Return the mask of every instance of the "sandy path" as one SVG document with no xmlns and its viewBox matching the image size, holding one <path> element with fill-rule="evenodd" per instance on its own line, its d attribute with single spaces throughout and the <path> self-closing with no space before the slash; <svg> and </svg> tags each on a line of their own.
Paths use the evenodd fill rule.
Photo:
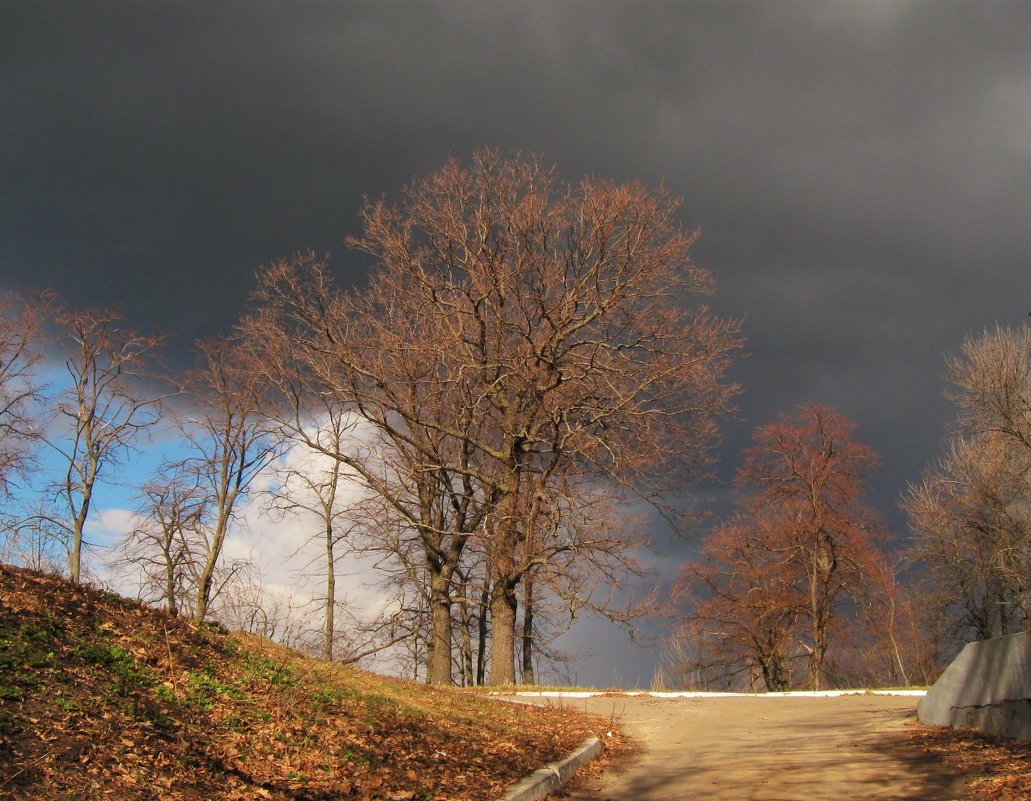
<svg viewBox="0 0 1031 801">
<path fill-rule="evenodd" d="M 559 704 L 618 719 L 620 726 L 644 745 L 643 752 L 606 772 L 602 777 L 573 788 L 567 797 L 581 801 L 608 799 L 615 801 L 872 801 L 900 800 L 943 801 L 963 798 L 967 781 L 909 744 L 904 730 L 915 721 L 916 697 L 844 696 L 836 698 L 755 698 L 659 699 L 643 698 L 539 699 L 541 703 Z"/>
</svg>

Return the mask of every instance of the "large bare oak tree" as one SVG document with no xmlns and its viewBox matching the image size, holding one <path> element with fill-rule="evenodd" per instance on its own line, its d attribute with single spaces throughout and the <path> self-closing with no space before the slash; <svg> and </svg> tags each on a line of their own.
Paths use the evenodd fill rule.
<svg viewBox="0 0 1031 801">
<path fill-rule="evenodd" d="M 265 274 L 258 295 L 262 308 L 247 324 L 253 340 L 268 343 L 270 368 L 302 377 L 308 392 L 330 392 L 374 427 L 379 438 L 361 453 L 338 454 L 409 528 L 423 551 L 430 577 L 433 625 L 431 681 L 451 681 L 451 587 L 470 538 L 481 540 L 491 568 L 491 683 L 513 683 L 517 589 L 524 576 L 556 548 L 542 537 L 567 538 L 574 529 L 561 525 L 564 487 L 592 483 L 655 501 L 687 480 L 705 463 L 718 415 L 734 391 L 722 378 L 738 342 L 737 326 L 712 314 L 697 298 L 712 291 L 711 276 L 689 260 L 695 234 L 681 230 L 675 218 L 678 203 L 663 193 L 594 179 L 567 186 L 536 159 L 481 151 L 468 167 L 455 162 L 407 188 L 400 204 L 370 203 L 364 211 L 364 232 L 350 244 L 373 257 L 375 266 L 367 287 L 349 293 L 332 289 L 326 264 L 309 254 L 274 266 Z M 557 550 L 587 554 L 595 547 L 583 537 Z M 285 393 L 301 404 L 304 393 Z"/>
</svg>

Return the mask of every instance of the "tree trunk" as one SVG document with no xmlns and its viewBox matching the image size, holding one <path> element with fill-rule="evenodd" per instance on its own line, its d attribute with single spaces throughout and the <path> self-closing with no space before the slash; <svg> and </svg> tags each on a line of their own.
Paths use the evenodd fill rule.
<svg viewBox="0 0 1031 801">
<path fill-rule="evenodd" d="M 761 664 L 762 675 L 766 690 L 772 692 L 782 692 L 790 689 L 790 669 L 784 655 L 778 651 L 774 651 Z"/>
<path fill-rule="evenodd" d="M 164 550 L 165 564 L 165 585 L 166 607 L 168 612 L 174 616 L 178 614 L 176 598 L 176 586 L 175 563 L 171 553 L 171 545 Z"/>
<path fill-rule="evenodd" d="M 521 680 L 523 685 L 533 685 L 535 681 L 533 666 L 533 583 L 532 576 L 528 574 L 525 578 L 522 643 L 522 671 Z"/>
<path fill-rule="evenodd" d="M 81 571 L 81 557 L 83 534 L 91 503 L 93 484 L 88 479 L 82 491 L 82 496 L 80 508 L 73 518 L 72 547 L 69 554 L 69 574 L 71 582 L 79 584 Z M 71 498 L 71 493 L 69 489 L 67 497 Z"/>
<path fill-rule="evenodd" d="M 69 578 L 72 583 L 79 583 L 80 577 L 81 553 L 81 541 L 82 543 L 81 532 L 76 531 L 73 535 L 73 541 L 72 548 L 69 555 Z"/>
<path fill-rule="evenodd" d="M 836 568 L 832 541 L 823 533 L 818 532 L 818 538 L 810 573 L 810 610 L 813 642 L 809 660 L 809 674 L 808 685 L 811 690 L 822 690 L 822 674 L 828 642 L 829 622 L 834 601 L 831 588 L 831 580 Z"/>
<path fill-rule="evenodd" d="M 462 680 L 462 686 L 472 686 L 474 680 L 471 625 L 471 612 L 467 603 L 463 603 L 461 610 L 461 620 Z M 468 600 L 465 594 L 465 588 L 463 588 L 463 596 Z"/>
<path fill-rule="evenodd" d="M 490 579 L 489 566 L 487 564 L 480 596 L 478 611 L 477 630 L 478 635 L 477 652 L 476 681 L 477 686 L 485 685 L 486 663 L 486 648 L 488 636 L 488 622 L 490 598 Z"/>
<path fill-rule="evenodd" d="M 893 597 L 889 595 L 888 601 L 889 605 L 889 613 L 887 623 L 887 632 L 892 649 L 895 665 L 898 669 L 902 682 L 903 686 L 909 686 L 909 680 L 895 635 L 895 602 Z"/>
<path fill-rule="evenodd" d="M 194 612 L 194 620 L 198 623 L 202 622 L 206 619 L 210 597 L 211 578 L 213 565 L 206 566 L 198 582 L 197 596 Z"/>
<path fill-rule="evenodd" d="M 217 502 L 217 517 L 214 530 L 205 557 L 205 563 L 198 581 L 196 606 L 194 612 L 195 622 L 203 622 L 206 618 L 210 602 L 215 571 L 219 561 L 232 516 L 232 512 L 239 490 L 227 488 L 228 455 L 223 455 L 220 480 L 222 484 Z M 240 479 L 239 475 L 234 479 L 238 488 Z M 227 447 L 226 454 L 230 453 Z"/>
<path fill-rule="evenodd" d="M 813 611 L 812 630 L 813 643 L 808 662 L 809 671 L 808 688 L 814 690 L 822 690 L 822 674 L 828 643 L 829 611 L 826 607 L 828 599 L 822 596 Z"/>
<path fill-rule="evenodd" d="M 431 577 L 430 589 L 431 593 L 431 640 L 428 658 L 428 682 L 432 684 L 445 685 L 452 685 L 452 662 L 451 599 L 448 591 L 449 579 L 445 574 L 438 574 Z"/>
<path fill-rule="evenodd" d="M 469 593 L 468 581 L 464 580 L 458 589 L 458 595 L 461 600 L 460 610 L 458 623 L 460 635 L 461 686 L 466 687 L 472 686 L 474 679 L 471 627 L 472 614 Z"/>
<path fill-rule="evenodd" d="M 507 581 L 495 580 L 491 602 L 492 638 L 490 684 L 494 686 L 515 684 L 514 649 L 517 600 L 514 587 Z"/>
<path fill-rule="evenodd" d="M 333 527 L 331 522 L 326 524 L 326 557 L 327 561 L 326 588 L 324 656 L 327 661 L 332 662 L 334 657 L 335 609 L 335 564 L 333 538 Z"/>
<path fill-rule="evenodd" d="M 206 619 L 211 598 L 211 592 L 214 579 L 214 574 L 226 534 L 226 526 L 225 522 L 220 522 L 216 528 L 211 545 L 205 557 L 205 563 L 197 584 L 197 599 L 194 611 L 194 620 L 199 623 Z"/>
</svg>

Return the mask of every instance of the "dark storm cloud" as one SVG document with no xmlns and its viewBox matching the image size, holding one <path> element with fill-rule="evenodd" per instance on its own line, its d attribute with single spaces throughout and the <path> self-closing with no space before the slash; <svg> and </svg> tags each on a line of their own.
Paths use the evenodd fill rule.
<svg viewBox="0 0 1031 801">
<path fill-rule="evenodd" d="M 876 497 L 890 517 L 896 493 L 932 457 L 946 411 L 940 399 L 944 352 L 955 350 L 965 332 L 1024 318 L 1031 302 L 1031 50 L 1031 14 L 1022 3 L 857 2 L 845 3 L 182 3 L 15 3 L 4 7 L 1 96 L 0 282 L 20 286 L 51 285 L 80 306 L 121 303 L 137 324 L 170 330 L 184 347 L 192 338 L 224 331 L 243 307 L 257 266 L 303 247 L 334 251 L 344 280 L 359 280 L 363 265 L 340 244 L 356 228 L 361 195 L 393 195 L 408 180 L 483 145 L 541 152 L 571 180 L 585 173 L 658 185 L 684 198 L 683 224 L 705 229 L 695 254 L 718 278 L 717 309 L 745 319 L 751 356 L 734 371 L 747 390 L 725 446 L 727 474 L 752 427 L 801 402 L 829 402 L 855 419 L 887 463 Z"/>
</svg>

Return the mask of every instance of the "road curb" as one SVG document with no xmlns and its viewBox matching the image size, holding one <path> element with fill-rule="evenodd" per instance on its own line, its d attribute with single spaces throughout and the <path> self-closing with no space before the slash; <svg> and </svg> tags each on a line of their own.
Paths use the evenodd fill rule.
<svg viewBox="0 0 1031 801">
<path fill-rule="evenodd" d="M 539 801 L 565 784 L 582 765 L 594 758 L 603 750 L 602 741 L 596 737 L 591 737 L 566 758 L 549 764 L 521 780 L 508 791 L 501 801 Z"/>
</svg>

